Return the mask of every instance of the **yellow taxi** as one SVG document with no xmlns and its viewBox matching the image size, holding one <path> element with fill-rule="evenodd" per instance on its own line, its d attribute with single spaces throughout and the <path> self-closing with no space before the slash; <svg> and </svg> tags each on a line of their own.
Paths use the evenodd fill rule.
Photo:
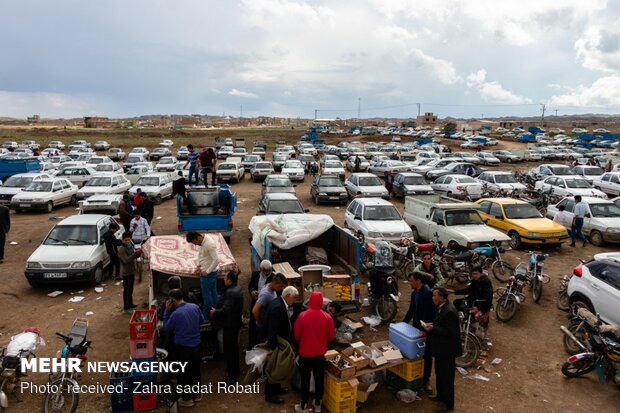
<svg viewBox="0 0 620 413">
<path fill-rule="evenodd" d="M 479 213 L 488 225 L 505 233 L 511 238 L 511 246 L 515 249 L 521 248 L 523 243 L 531 244 L 558 245 L 568 241 L 570 237 L 565 227 L 542 216 L 534 206 L 522 200 L 510 198 L 484 198 L 475 202 L 480 205 Z"/>
</svg>

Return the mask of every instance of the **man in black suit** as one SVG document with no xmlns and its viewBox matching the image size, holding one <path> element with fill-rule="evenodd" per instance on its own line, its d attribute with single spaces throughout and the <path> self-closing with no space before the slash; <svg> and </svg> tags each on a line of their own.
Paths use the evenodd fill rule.
<svg viewBox="0 0 620 413">
<path fill-rule="evenodd" d="M 6 235 L 10 230 L 10 211 L 8 207 L 4 206 L 0 206 L 0 263 L 2 263 L 4 259 L 4 250 L 6 239 Z"/>
<path fill-rule="evenodd" d="M 432 353 L 435 359 L 436 386 L 437 390 L 436 396 L 429 396 L 432 400 L 444 402 L 445 406 L 435 410 L 435 413 L 445 413 L 453 410 L 454 406 L 454 395 L 455 359 L 462 354 L 462 349 L 460 329 L 458 314 L 456 308 L 448 299 L 448 291 L 444 288 L 440 287 L 433 290 L 433 302 L 438 306 L 436 316 L 434 322 L 429 324 L 424 324 L 425 330 L 430 334 L 432 341 Z"/>
<path fill-rule="evenodd" d="M 267 333 L 267 348 L 272 351 L 277 348 L 278 336 L 289 341 L 292 331 L 292 326 L 290 320 L 293 309 L 292 305 L 295 301 L 299 293 L 297 289 L 292 286 L 287 286 L 282 292 L 282 296 L 276 298 L 270 302 L 267 308 L 265 324 L 265 330 Z M 282 404 L 285 402 L 277 395 L 286 392 L 279 383 L 270 383 L 267 381 L 265 387 L 265 398 L 267 402 L 278 404 Z"/>
<path fill-rule="evenodd" d="M 224 355 L 226 359 L 227 367 L 227 375 L 225 382 L 229 384 L 234 384 L 237 380 L 240 372 L 239 357 L 239 331 L 242 325 L 243 298 L 243 294 L 240 288 L 237 284 L 238 280 L 238 273 L 230 271 L 224 278 L 225 289 L 218 303 L 214 308 L 210 310 L 210 319 L 215 320 L 216 326 L 221 327 L 223 331 L 223 339 Z"/>
</svg>

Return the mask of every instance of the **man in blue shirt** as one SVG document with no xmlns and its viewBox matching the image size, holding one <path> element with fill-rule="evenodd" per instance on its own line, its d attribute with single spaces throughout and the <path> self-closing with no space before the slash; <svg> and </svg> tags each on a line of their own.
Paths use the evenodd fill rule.
<svg viewBox="0 0 620 413">
<path fill-rule="evenodd" d="M 195 176 L 196 183 L 200 182 L 199 181 L 199 177 L 198 173 L 199 169 L 199 155 L 194 149 L 193 145 L 189 144 L 187 147 L 189 151 L 186 164 L 184 165 L 184 169 L 188 164 L 190 165 L 189 170 L 188 182 L 188 186 L 192 187 L 192 177 Z"/>
<path fill-rule="evenodd" d="M 583 242 L 582 246 L 585 247 L 588 241 L 582 231 L 583 226 L 584 222 L 584 218 L 591 218 L 591 212 L 589 207 L 587 203 L 583 202 L 581 196 L 578 195 L 574 197 L 575 203 L 573 214 L 574 214 L 572 223 L 571 228 L 571 235 L 572 241 L 570 245 L 571 247 L 575 247 L 575 241 L 578 236 Z"/>
<path fill-rule="evenodd" d="M 191 386 L 201 383 L 200 368 L 201 364 L 200 349 L 200 326 L 204 321 L 204 317 L 198 305 L 192 303 L 188 303 L 183 300 L 183 293 L 181 289 L 172 289 L 165 305 L 163 330 L 173 334 L 173 344 L 172 353 L 174 360 L 187 363 L 183 372 L 178 374 L 177 382 L 183 389 L 179 406 L 189 407 L 202 399 L 201 393 L 193 394 L 186 390 Z"/>
</svg>

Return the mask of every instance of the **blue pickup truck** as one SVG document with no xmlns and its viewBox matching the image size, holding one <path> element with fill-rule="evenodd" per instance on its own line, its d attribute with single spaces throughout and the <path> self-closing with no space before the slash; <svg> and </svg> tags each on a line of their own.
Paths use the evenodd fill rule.
<svg viewBox="0 0 620 413">
<path fill-rule="evenodd" d="M 0 159 L 0 181 L 4 182 L 3 181 L 7 178 L 20 173 L 35 172 L 39 171 L 41 166 L 39 160 L 35 158 L 25 158 L 23 159 Z"/>
<path fill-rule="evenodd" d="M 183 206 L 181 210 L 177 207 L 178 227 L 179 233 L 191 231 L 206 232 L 220 232 L 228 243 L 233 231 L 233 217 L 237 204 L 237 195 L 231 191 L 230 185 L 224 184 L 220 184 L 222 185 L 203 188 L 192 187 L 187 193 L 188 205 Z"/>
</svg>

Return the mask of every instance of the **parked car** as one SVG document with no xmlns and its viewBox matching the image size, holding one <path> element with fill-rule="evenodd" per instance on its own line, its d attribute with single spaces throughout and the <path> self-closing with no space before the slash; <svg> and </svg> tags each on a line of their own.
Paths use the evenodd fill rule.
<svg viewBox="0 0 620 413">
<path fill-rule="evenodd" d="M 141 155 L 137 154 L 129 154 L 123 164 L 123 168 L 127 171 L 136 164 L 140 162 L 143 162 L 147 159 Z"/>
<path fill-rule="evenodd" d="M 83 147 L 90 148 L 90 143 L 85 140 L 75 140 L 75 141 L 71 143 L 68 147 L 69 150 L 71 150 L 78 147 Z"/>
<path fill-rule="evenodd" d="M 11 176 L 6 179 L 0 187 L 0 205 L 9 206 L 14 195 L 21 192 L 25 188 L 32 182 L 51 178 L 50 174 L 39 172 L 30 172 L 28 173 L 22 173 Z"/>
<path fill-rule="evenodd" d="M 63 204 L 76 205 L 77 201 L 76 196 L 78 187 L 65 178 L 52 178 L 48 179 L 43 179 L 32 182 L 19 193 L 14 195 L 11 201 L 10 207 L 17 212 L 28 210 L 44 210 L 49 213 L 56 207 Z"/>
<path fill-rule="evenodd" d="M 132 185 L 135 185 L 140 178 L 144 175 L 146 175 L 150 173 L 151 172 L 146 165 L 136 165 L 127 170 L 126 175 L 127 179 L 129 180 Z M 187 179 L 187 176 L 184 177 Z"/>
<path fill-rule="evenodd" d="M 525 185 L 518 182 L 512 172 L 500 171 L 486 171 L 478 176 L 478 180 L 487 185 L 488 190 L 496 193 L 502 191 L 507 194 L 511 193 L 513 191 L 521 192 L 526 189 Z"/>
<path fill-rule="evenodd" d="M 88 160 L 86 160 L 86 165 L 90 167 L 94 168 L 98 165 L 104 163 L 114 163 L 111 159 L 106 156 L 96 156 L 92 155 L 94 156 L 90 156 Z M 80 160 L 79 157 L 78 160 Z"/>
<path fill-rule="evenodd" d="M 94 175 L 97 173 L 93 168 L 83 165 L 85 166 L 75 166 L 64 168 L 58 171 L 54 175 L 54 177 L 61 178 L 65 178 L 75 185 L 79 188 Z"/>
<path fill-rule="evenodd" d="M 153 150 L 148 157 L 151 161 L 157 161 L 164 157 L 168 157 L 172 156 L 171 150 L 166 147 L 158 147 Z"/>
<path fill-rule="evenodd" d="M 99 140 L 101 141 L 96 141 L 94 145 L 94 150 L 97 151 L 106 151 L 110 148 L 110 144 L 107 141 L 103 140 Z"/>
<path fill-rule="evenodd" d="M 410 172 L 403 172 L 397 174 L 394 178 L 392 189 L 392 192 L 395 197 L 403 198 L 409 195 L 418 195 L 433 194 L 434 192 L 433 188 L 429 185 L 421 174 Z"/>
<path fill-rule="evenodd" d="M 435 192 L 447 195 L 449 197 L 456 197 L 463 198 L 468 196 L 473 199 L 481 198 L 482 192 L 482 184 L 474 178 L 465 175 L 451 174 L 452 175 L 441 176 L 431 183 L 431 187 Z"/>
<path fill-rule="evenodd" d="M 148 159 L 150 154 L 150 152 L 147 148 L 143 147 L 136 147 L 132 149 L 128 156 L 135 155 L 139 155 L 146 159 Z"/>
<path fill-rule="evenodd" d="M 233 156 L 233 152 L 234 148 L 231 146 L 222 146 L 217 152 L 217 159 L 225 159 L 229 157 L 229 156 Z"/>
<path fill-rule="evenodd" d="M 246 172 L 252 171 L 251 170 L 253 166 L 256 162 L 262 161 L 262 158 L 258 155 L 254 155 L 251 154 L 243 156 L 242 162 L 241 162 Z"/>
<path fill-rule="evenodd" d="M 165 156 L 161 158 L 160 158 L 159 162 L 155 165 L 155 171 L 160 172 L 173 172 L 175 169 L 177 162 L 178 162 L 176 158 L 172 156 Z"/>
<path fill-rule="evenodd" d="M 63 142 L 59 141 L 50 141 L 48 145 L 48 147 L 53 148 L 60 149 L 58 150 L 63 150 L 65 149 L 65 145 Z"/>
<path fill-rule="evenodd" d="M 286 154 L 275 154 L 275 152 L 272 156 L 272 162 L 274 169 L 274 171 L 280 173 L 284 164 L 289 158 L 290 157 Z"/>
<path fill-rule="evenodd" d="M 528 171 L 528 175 L 532 180 L 537 181 L 549 176 L 576 177 L 578 177 L 573 170 L 569 167 L 565 165 L 557 164 L 542 164 Z"/>
<path fill-rule="evenodd" d="M 271 215 L 288 214 L 305 213 L 310 210 L 304 209 L 301 203 L 294 194 L 286 193 L 266 193 L 259 202 L 256 213 L 259 215 Z"/>
<path fill-rule="evenodd" d="M 576 175 L 580 176 L 587 180 L 591 185 L 595 179 L 600 179 L 604 173 L 604 171 L 601 167 L 584 165 L 579 165 L 572 168 Z"/>
<path fill-rule="evenodd" d="M 97 174 L 104 173 L 109 173 L 122 175 L 124 172 L 123 168 L 117 163 L 114 162 L 110 163 L 102 163 L 98 165 L 95 167 L 95 171 Z"/>
<path fill-rule="evenodd" d="M 261 196 L 263 196 L 267 193 L 291 193 L 295 194 L 295 187 L 292 183 L 288 176 L 281 174 L 275 174 L 271 175 L 268 175 L 262 183 Z"/>
<path fill-rule="evenodd" d="M 163 139 L 159 144 L 159 146 L 168 147 L 168 148 L 173 146 L 174 144 L 172 140 L 168 139 Z"/>
<path fill-rule="evenodd" d="M 596 255 L 589 261 L 575 268 L 569 282 L 567 291 L 570 305 L 587 307 L 593 314 L 597 314 L 605 323 L 620 325 L 620 253 L 602 253 Z"/>
<path fill-rule="evenodd" d="M 321 170 L 321 173 L 325 175 L 334 175 L 338 177 L 342 180 L 346 179 L 345 178 L 345 170 L 342 165 L 341 161 L 336 161 L 330 160 L 332 161 L 326 161 L 324 165 Z"/>
<path fill-rule="evenodd" d="M 189 152 L 188 148 L 185 146 L 181 146 L 177 151 L 176 155 L 177 159 L 182 160 L 186 160 L 188 156 Z"/>
<path fill-rule="evenodd" d="M 32 140 L 24 140 L 23 142 L 22 140 L 22 145 L 26 147 L 31 150 L 37 150 L 41 147 L 40 146 L 36 141 Z"/>
<path fill-rule="evenodd" d="M 262 160 L 264 160 L 266 156 L 266 152 L 264 148 L 263 147 L 255 146 L 256 147 L 252 148 L 251 154 L 260 156 Z"/>
<path fill-rule="evenodd" d="M 380 197 L 385 199 L 389 199 L 389 194 L 382 182 L 376 175 L 367 172 L 365 173 L 353 173 L 345 180 L 345 187 L 350 198 L 353 198 L 358 196 L 369 197 Z"/>
<path fill-rule="evenodd" d="M 410 165 L 400 161 L 396 160 L 388 160 L 384 161 L 378 162 L 368 168 L 368 172 L 376 175 L 380 177 L 384 176 L 386 172 L 391 174 L 395 174 L 401 172 L 409 172 L 412 170 Z"/>
<path fill-rule="evenodd" d="M 266 161 L 258 161 L 253 164 L 250 170 L 250 175 L 253 182 L 259 181 L 263 181 L 266 177 L 274 173 L 274 169 L 271 163 Z"/>
<path fill-rule="evenodd" d="M 244 179 L 245 173 L 245 169 L 241 163 L 240 158 L 235 157 L 234 159 L 230 158 L 219 164 L 216 171 L 217 180 L 219 183 L 224 182 L 229 182 L 233 181 L 237 183 Z"/>
<path fill-rule="evenodd" d="M 542 216 L 534 206 L 522 200 L 511 198 L 484 198 L 476 201 L 480 206 L 480 213 L 483 219 L 487 220 L 487 225 L 506 233 L 511 239 L 511 247 L 518 250 L 525 244 L 548 245 L 560 245 L 570 239 L 568 232 L 562 225 Z"/>
<path fill-rule="evenodd" d="M 425 173 L 425 177 L 430 180 L 434 180 L 440 176 L 449 175 L 465 175 L 473 177 L 477 177 L 485 170 L 472 163 L 458 162 L 453 162 L 438 169 L 434 169 L 430 170 Z"/>
<path fill-rule="evenodd" d="M 287 175 L 291 180 L 295 181 L 299 181 L 303 182 L 305 177 L 305 171 L 302 164 L 300 160 L 287 160 L 282 167 L 282 174 Z"/>
<path fill-rule="evenodd" d="M 552 190 L 554 195 L 561 196 L 574 196 L 576 195 L 597 197 L 606 199 L 607 197 L 603 192 L 592 187 L 587 180 L 581 177 L 573 177 L 551 176 L 535 183 L 535 189 L 538 190 L 547 191 Z"/>
<path fill-rule="evenodd" d="M 601 246 L 606 242 L 615 243 L 620 242 L 620 207 L 613 202 L 605 199 L 590 197 L 583 197 L 581 200 L 589 206 L 591 213 L 591 217 L 584 218 L 583 233 L 589 237 L 592 244 L 596 246 Z M 569 230 L 572 228 L 573 214 L 575 203 L 574 197 L 567 197 L 555 205 L 550 205 L 547 210 L 546 216 L 552 220 L 559 210 L 560 205 L 565 207 L 564 218 L 558 222 Z"/>
<path fill-rule="evenodd" d="M 60 150 L 55 148 L 46 148 L 41 151 L 41 156 L 48 158 L 51 157 L 57 156 L 61 156 L 62 154 Z"/>
<path fill-rule="evenodd" d="M 445 159 L 450 158 L 456 160 L 454 161 L 467 162 L 477 164 L 481 162 L 480 158 L 479 158 L 468 152 L 453 152 L 451 153 L 445 153 L 440 155 L 442 155 L 442 159 Z"/>
<path fill-rule="evenodd" d="M 366 172 L 368 169 L 370 165 L 369 161 L 363 156 L 359 156 L 360 163 L 359 164 L 359 172 Z M 352 172 L 356 171 L 355 170 L 355 164 L 356 156 L 350 156 L 347 160 L 345 164 L 346 165 L 346 169 Z"/>
<path fill-rule="evenodd" d="M 593 186 L 599 190 L 607 194 L 612 195 L 620 195 L 620 172 L 609 172 L 602 175 L 603 176 L 598 177 L 593 180 Z"/>
<path fill-rule="evenodd" d="M 172 197 L 172 180 L 169 174 L 165 173 L 150 173 L 140 177 L 134 185 L 129 190 L 130 194 L 134 196 L 137 192 L 137 188 L 141 188 L 141 192 L 145 193 L 154 200 L 155 204 L 159 205 L 164 198 Z"/>
<path fill-rule="evenodd" d="M 346 204 L 348 200 L 347 192 L 340 178 L 333 175 L 320 174 L 314 177 L 311 185 L 310 194 L 315 203 L 318 205 L 322 202 L 327 203 L 339 203 Z"/>
<path fill-rule="evenodd" d="M 477 158 L 479 158 L 481 164 L 491 166 L 499 166 L 500 164 L 500 160 L 492 154 L 488 152 L 478 152 L 474 154 Z"/>
<path fill-rule="evenodd" d="M 507 150 L 497 150 L 492 152 L 493 156 L 494 156 L 502 162 L 510 163 L 514 163 L 523 161 L 523 157 L 515 154 Z"/>
<path fill-rule="evenodd" d="M 361 198 L 353 199 L 345 211 L 344 226 L 357 234 L 361 234 L 365 240 L 374 242 L 381 240 L 397 242 L 403 237 L 412 238 L 412 233 L 411 229 L 404 220 L 396 208 L 389 201 L 378 198 Z"/>
<path fill-rule="evenodd" d="M 99 284 L 103 279 L 104 271 L 110 263 L 110 259 L 103 241 L 103 236 L 108 230 L 110 224 L 114 222 L 113 218 L 107 215 L 87 214 L 79 214 L 68 217 L 57 223 L 50 231 L 41 244 L 30 256 L 27 260 L 25 270 L 25 277 L 32 287 L 38 287 L 44 284 L 53 284 L 85 281 L 95 285 Z M 120 229 L 114 234 L 119 240 L 124 230 L 120 224 Z"/>
<path fill-rule="evenodd" d="M 120 148 L 111 148 L 107 150 L 106 155 L 108 157 L 112 160 L 115 161 L 120 161 L 124 160 L 126 155 L 124 151 Z"/>
<path fill-rule="evenodd" d="M 124 175 L 106 174 L 99 174 L 92 177 L 85 183 L 83 187 L 79 189 L 76 195 L 78 200 L 82 200 L 96 194 L 122 194 L 131 188 L 132 184 L 130 182 Z"/>
</svg>

